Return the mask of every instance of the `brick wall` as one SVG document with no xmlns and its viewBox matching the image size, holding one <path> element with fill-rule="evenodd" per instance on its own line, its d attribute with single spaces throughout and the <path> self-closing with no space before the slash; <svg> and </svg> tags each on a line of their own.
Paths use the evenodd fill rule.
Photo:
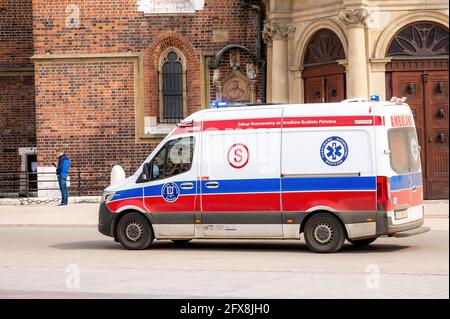
<svg viewBox="0 0 450 319">
<path fill-rule="evenodd" d="M 33 55 L 33 39 L 32 0 L 1 0 L 0 5 L 0 69 L 14 69 L 28 67 L 32 67 L 32 64 L 29 58 Z"/>
<path fill-rule="evenodd" d="M 32 73 L 33 65 L 29 59 L 33 53 L 32 14 L 32 0 L 1 0 L 0 5 L 0 173 L 9 172 L 16 172 L 21 170 L 21 158 L 18 152 L 20 147 L 36 147 L 35 131 L 34 80 Z M 0 175 L 0 184 L 2 179 L 5 175 Z"/>
<path fill-rule="evenodd" d="M 100 63 L 41 65 L 36 75 L 37 97 L 36 101 L 37 115 L 37 133 L 39 166 L 48 167 L 56 161 L 55 148 L 63 147 L 71 159 L 73 176 L 80 170 L 82 175 L 84 195 L 98 195 L 98 191 L 105 187 L 108 183 L 111 169 L 115 164 L 121 164 L 127 172 L 134 172 L 156 145 L 151 143 L 147 144 L 135 144 L 134 69 L 133 63 Z"/>
<path fill-rule="evenodd" d="M 233 43 L 248 47 L 256 56 L 257 36 L 257 13 L 253 10 L 242 7 L 239 0 L 206 0 L 205 9 L 192 14 L 176 15 L 147 15 L 137 11 L 137 0 L 94 1 L 67 1 L 33 0 L 35 54 L 87 54 L 137 52 L 142 53 L 144 65 L 144 107 L 146 116 L 157 116 L 159 112 L 158 80 L 158 62 L 161 54 L 168 46 L 174 46 L 184 53 L 187 63 L 187 110 L 191 113 L 200 109 L 200 62 L 202 53 L 218 51 L 226 45 Z M 134 76 L 132 64 L 118 62 L 98 63 L 57 63 L 36 64 L 37 137 L 39 166 L 48 167 L 54 160 L 54 148 L 60 146 L 67 148 L 75 169 L 80 168 L 88 179 L 108 178 L 112 165 L 119 163 L 128 171 L 133 171 L 160 141 L 153 140 L 143 144 L 135 144 Z M 228 41 L 219 43 L 213 41 L 213 30 L 228 30 Z M 72 28 L 74 20 L 69 19 L 74 16 L 73 3 L 79 10 L 79 27 Z M 103 184 L 88 193 L 94 193 L 102 188 Z M 246 62 L 244 54 L 242 63 Z"/>
<path fill-rule="evenodd" d="M 36 144 L 35 135 L 36 130 L 35 121 L 34 94 L 34 88 L 33 77 L 10 76 L 4 77 L 0 77 L 0 108 L 1 112 L 0 121 L 0 130 L 1 134 L 0 145 L 1 155 L 0 166 L 0 172 L 16 171 L 20 171 L 20 158 L 17 147 L 31 147 Z"/>
</svg>

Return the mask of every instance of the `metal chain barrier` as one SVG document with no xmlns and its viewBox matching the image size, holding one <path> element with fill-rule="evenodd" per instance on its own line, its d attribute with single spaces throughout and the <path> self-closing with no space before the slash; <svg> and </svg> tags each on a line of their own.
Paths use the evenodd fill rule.
<svg viewBox="0 0 450 319">
<path fill-rule="evenodd" d="M 61 198 L 47 199 L 43 199 L 25 198 L 19 198 L 20 204 L 21 205 L 25 205 L 38 204 L 36 205 L 44 204 L 57 203 L 61 201 Z"/>
<path fill-rule="evenodd" d="M 59 188 L 57 182 L 54 178 L 54 172 L 41 172 L 43 173 L 19 171 L 21 172 L 0 172 L 0 198 L 12 198 L 17 199 L 20 205 L 43 205 L 61 202 L 61 197 L 53 198 L 40 198 L 36 196 L 40 190 L 59 192 Z M 82 196 L 82 193 L 100 193 L 102 188 L 109 184 L 110 179 L 106 174 L 95 178 L 83 178 L 81 169 L 77 169 L 71 176 L 69 190 L 72 198 L 75 197 L 75 203 L 91 203 L 100 201 L 91 198 L 87 199 L 83 198 L 76 198 Z"/>
</svg>

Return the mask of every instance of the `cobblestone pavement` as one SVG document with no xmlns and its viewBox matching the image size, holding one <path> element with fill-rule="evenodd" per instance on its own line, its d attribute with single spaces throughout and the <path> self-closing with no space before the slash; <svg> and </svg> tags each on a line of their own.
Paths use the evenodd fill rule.
<svg viewBox="0 0 450 319">
<path fill-rule="evenodd" d="M 136 298 L 449 298 L 449 232 L 436 230 L 422 235 L 406 238 L 380 238 L 369 248 L 357 248 L 347 244 L 340 253 L 325 255 L 311 253 L 302 241 L 194 241 L 183 247 L 176 247 L 168 241 L 156 242 L 153 249 L 146 251 L 125 251 L 116 243 L 98 233 L 94 227 L 26 227 L 0 226 L 0 298 L 94 298 L 99 297 Z"/>
</svg>

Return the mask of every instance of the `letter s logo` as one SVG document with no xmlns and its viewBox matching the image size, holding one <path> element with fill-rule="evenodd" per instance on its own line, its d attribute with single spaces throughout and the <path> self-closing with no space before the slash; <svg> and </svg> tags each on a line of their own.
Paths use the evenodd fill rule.
<svg viewBox="0 0 450 319">
<path fill-rule="evenodd" d="M 236 169 L 240 169 L 244 167 L 248 164 L 250 156 L 249 151 L 246 145 L 242 144 L 235 144 L 233 145 L 232 145 L 228 152 L 228 162 L 230 166 Z"/>
</svg>

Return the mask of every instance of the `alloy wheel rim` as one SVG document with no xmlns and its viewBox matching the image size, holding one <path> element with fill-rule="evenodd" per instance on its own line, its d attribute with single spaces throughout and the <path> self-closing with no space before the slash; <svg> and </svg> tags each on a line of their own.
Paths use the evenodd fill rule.
<svg viewBox="0 0 450 319">
<path fill-rule="evenodd" d="M 317 242 L 322 245 L 326 245 L 330 243 L 333 240 L 334 234 L 332 227 L 329 224 L 325 223 L 320 223 L 315 226 L 313 230 L 313 236 L 316 242 Z"/>
<path fill-rule="evenodd" d="M 137 242 L 141 240 L 143 236 L 144 232 L 144 230 L 141 224 L 135 221 L 131 221 L 133 222 L 128 223 L 125 229 L 125 234 L 128 240 L 132 241 L 133 242 Z"/>
</svg>

